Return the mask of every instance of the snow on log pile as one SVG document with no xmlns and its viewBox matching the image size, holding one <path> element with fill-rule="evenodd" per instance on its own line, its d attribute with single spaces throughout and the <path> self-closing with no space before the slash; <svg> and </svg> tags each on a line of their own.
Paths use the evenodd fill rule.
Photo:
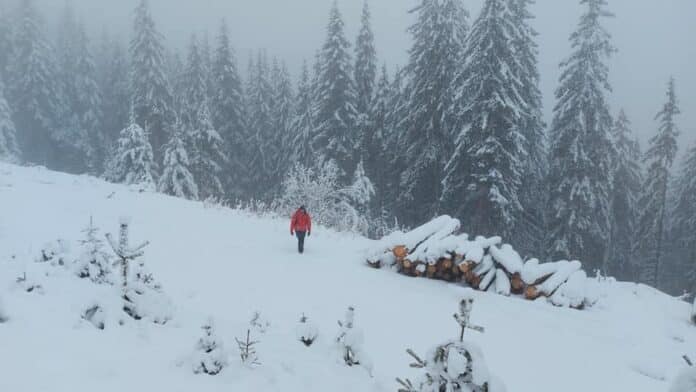
<svg viewBox="0 0 696 392">
<path fill-rule="evenodd" d="M 581 309 L 596 302 L 591 285 L 595 282 L 588 278 L 579 261 L 561 261 L 541 264 L 537 259 L 524 260 L 510 244 L 504 244 L 500 237 L 485 238 L 481 237 L 470 238 L 468 234 L 457 234 L 460 228 L 460 221 L 448 216 L 442 216 L 409 232 L 395 232 L 383 238 L 367 253 L 367 263 L 374 268 L 391 267 L 405 275 L 415 277 L 424 277 L 452 282 L 461 282 L 477 290 L 493 292 L 505 296 L 516 295 L 531 300 L 545 298 L 554 305 Z"/>
</svg>

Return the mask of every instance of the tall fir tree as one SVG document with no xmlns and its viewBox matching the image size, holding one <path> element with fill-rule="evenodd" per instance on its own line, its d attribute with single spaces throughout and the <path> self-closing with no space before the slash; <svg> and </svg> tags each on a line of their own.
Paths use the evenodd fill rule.
<svg viewBox="0 0 696 392">
<path fill-rule="evenodd" d="M 634 252 L 635 246 L 635 240 L 634 236 L 637 227 L 638 199 L 642 185 L 642 178 L 641 153 L 638 141 L 634 138 L 630 122 L 623 109 L 619 114 L 612 131 L 612 137 L 614 148 L 614 154 L 612 167 L 613 177 L 611 196 L 611 214 L 612 229 L 610 254 L 607 272 L 620 279 L 632 281 L 637 280 Z"/>
<path fill-rule="evenodd" d="M 603 18 L 613 16 L 605 9 L 607 0 L 580 0 L 585 9 L 578 26 L 570 39 L 574 52 L 561 64 L 562 72 L 556 94 L 557 101 L 550 132 L 551 143 L 549 184 L 550 188 L 549 241 L 550 257 L 554 259 L 580 259 L 588 269 L 604 269 L 607 258 L 610 234 L 611 144 L 609 136 L 613 122 L 606 96 L 611 90 L 608 79 L 609 70 L 606 61 L 615 50 L 611 43 L 611 37 L 601 23 Z"/>
<path fill-rule="evenodd" d="M 310 167 L 312 163 L 314 155 L 312 149 L 312 132 L 314 128 L 314 112 L 312 84 L 308 67 L 306 60 L 303 64 L 299 81 L 296 101 L 297 103 L 294 116 L 290 128 L 290 133 L 293 139 L 290 145 L 292 152 L 290 160 L 293 163 L 298 163 L 306 167 Z"/>
<path fill-rule="evenodd" d="M 399 148 L 408 159 L 401 163 L 400 191 L 397 203 L 403 219 L 407 225 L 416 225 L 436 215 L 442 188 L 441 182 L 443 170 L 451 151 L 452 137 L 451 112 L 455 74 L 461 65 L 465 38 L 468 29 L 467 20 L 468 15 L 460 0 L 421 0 L 413 12 L 417 12 L 417 22 L 409 28 L 414 41 L 409 52 L 410 59 L 406 69 L 407 77 L 408 110 L 406 122 Z"/>
<path fill-rule="evenodd" d="M 0 2 L 0 53 L 5 54 L 0 57 L 0 79 L 7 80 L 7 68 L 9 61 L 14 55 L 14 46 L 13 37 L 14 19 L 10 13 L 6 4 Z"/>
<path fill-rule="evenodd" d="M 372 182 L 375 192 L 372 202 L 371 208 L 373 216 L 381 216 L 387 209 L 386 193 L 388 186 L 388 167 L 389 161 L 386 155 L 388 148 L 386 136 L 390 130 L 388 119 L 389 114 L 392 109 L 389 102 L 391 97 L 390 82 L 386 66 L 383 66 L 375 90 L 375 95 L 369 106 L 369 114 L 370 122 L 362 139 L 363 143 L 361 150 L 363 157 L 364 170 L 366 175 Z"/>
<path fill-rule="evenodd" d="M 105 160 L 110 161 L 118 139 L 120 130 L 129 122 L 130 98 L 129 67 L 125 46 L 115 38 L 104 33 L 97 52 L 97 80 L 101 96 L 101 118 L 99 122 L 107 150 Z"/>
<path fill-rule="evenodd" d="M 7 79 L 8 93 L 6 97 L 12 104 L 13 116 L 21 149 L 27 162 L 45 165 L 49 167 L 55 167 L 60 159 L 55 147 L 60 135 L 56 133 L 62 103 L 56 72 L 56 62 L 53 50 L 44 34 L 43 21 L 35 7 L 33 0 L 22 0 L 17 15 L 13 46 L 15 55 L 8 60 Z"/>
<path fill-rule="evenodd" d="M 371 16 L 368 1 L 365 0 L 363 7 L 361 21 L 361 28 L 355 44 L 355 56 L 354 77 L 356 89 L 356 107 L 358 115 L 358 126 L 361 133 L 360 137 L 363 138 L 365 133 L 369 127 L 371 107 L 374 99 L 377 76 L 377 57 L 374 42 L 374 36 L 371 25 Z"/>
<path fill-rule="evenodd" d="M 351 182 L 359 157 L 357 153 L 359 137 L 356 127 L 357 118 L 355 85 L 353 81 L 351 58 L 349 50 L 350 45 L 345 36 L 343 18 L 334 0 L 330 13 L 326 39 L 321 51 L 315 94 L 316 110 L 316 127 L 313 137 L 313 147 L 318 157 L 316 162 L 320 164 L 327 161 L 334 161 L 339 169 L 339 182 L 343 185 L 347 185 Z"/>
<path fill-rule="evenodd" d="M 274 163 L 274 167 L 270 177 L 269 187 L 275 192 L 279 190 L 283 178 L 292 165 L 291 157 L 293 153 L 291 146 L 294 138 L 291 132 L 292 121 L 295 110 L 295 96 L 290 75 L 286 63 L 274 61 L 274 65 L 272 73 L 273 96 L 272 119 L 272 128 L 275 135 L 274 141 L 279 145 L 279 154 Z"/>
<path fill-rule="evenodd" d="M 4 94 L 5 90 L 4 84 L 1 77 L 0 79 L 0 161 L 15 163 L 19 163 L 21 154 L 16 136 L 16 129 L 11 116 L 12 116 L 9 106 Z"/>
<path fill-rule="evenodd" d="M 679 251 L 676 258 L 672 258 L 672 274 L 681 285 L 681 289 L 692 293 L 696 292 L 696 144 L 690 148 L 685 157 L 678 177 L 676 189 L 676 201 L 672 213 L 672 231 L 676 240 Z"/>
<path fill-rule="evenodd" d="M 163 154 L 163 147 L 168 139 L 167 131 L 169 123 L 174 116 L 172 108 L 173 98 L 170 85 L 165 72 L 165 54 L 163 44 L 163 36 L 156 30 L 155 23 L 150 12 L 148 0 L 141 0 L 135 11 L 135 18 L 133 26 L 133 37 L 130 44 L 131 66 L 131 89 L 136 119 L 136 123 L 140 124 L 145 130 L 151 142 L 156 162 L 161 162 Z"/>
<path fill-rule="evenodd" d="M 174 125 L 171 138 L 165 147 L 165 151 L 163 165 L 163 171 L 158 183 L 158 191 L 181 198 L 192 200 L 198 200 L 198 187 L 190 169 L 191 164 L 185 143 L 185 128 L 180 121 L 176 121 Z"/>
<path fill-rule="evenodd" d="M 249 114 L 250 146 L 250 181 L 251 185 L 250 192 L 253 198 L 260 199 L 268 199 L 272 196 L 268 192 L 269 179 L 274 170 L 276 160 L 280 153 L 280 146 L 276 142 L 276 134 L 273 129 L 273 86 L 271 80 L 271 74 L 267 56 L 265 52 L 259 52 L 256 57 L 256 61 L 251 64 L 247 93 Z"/>
<path fill-rule="evenodd" d="M 247 195 L 248 157 L 247 147 L 248 137 L 246 130 L 244 103 L 244 93 L 241 79 L 239 74 L 236 56 L 231 45 L 227 24 L 223 21 L 220 28 L 212 66 L 213 89 L 210 102 L 214 127 L 223 139 L 228 153 L 228 164 L 225 170 L 224 183 L 227 196 L 234 200 L 242 199 Z"/>
<path fill-rule="evenodd" d="M 203 199 L 212 198 L 222 199 L 225 195 L 223 187 L 223 171 L 227 163 L 226 153 L 223 140 L 213 125 L 208 96 L 208 78 L 206 72 L 205 60 L 199 43 L 194 35 L 190 46 L 187 66 L 185 74 L 185 100 L 182 105 L 182 125 L 188 129 L 189 153 L 191 171 L 198 186 L 199 196 Z"/>
<path fill-rule="evenodd" d="M 101 174 L 104 166 L 106 150 L 105 139 L 100 121 L 102 117 L 101 112 L 101 96 L 97 78 L 95 61 L 91 52 L 91 46 L 83 25 L 77 21 L 71 6 L 67 3 L 59 30 L 57 51 L 58 55 L 59 77 L 61 84 L 61 97 L 63 101 L 60 128 L 62 134 L 59 154 L 63 157 L 57 169 L 77 173 L 86 171 L 92 174 Z"/>
<path fill-rule="evenodd" d="M 474 23 L 466 43 L 465 64 L 455 83 L 458 88 L 455 92 L 460 110 L 456 115 L 463 121 L 460 133 L 455 140 L 455 152 L 446 166 L 441 207 L 461 220 L 466 231 L 488 236 L 495 235 L 513 236 L 518 228 L 518 221 L 522 208 L 520 200 L 520 189 L 526 154 L 525 146 L 526 138 L 522 133 L 523 115 L 527 109 L 522 93 L 524 87 L 518 77 L 521 66 L 515 50 L 514 39 L 519 36 L 514 13 L 508 0 L 486 0 L 480 15 Z"/>
<path fill-rule="evenodd" d="M 544 256 L 546 247 L 544 243 L 546 227 L 545 219 L 548 197 L 548 187 L 546 181 L 548 173 L 548 158 L 547 143 L 543 113 L 542 94 L 540 88 L 540 76 L 538 66 L 539 53 L 536 38 L 538 34 L 531 25 L 531 20 L 535 18 L 528 9 L 535 0 L 513 0 L 510 5 L 513 11 L 518 34 L 514 39 L 514 49 L 521 67 L 517 70 L 519 80 L 522 87 L 520 92 L 524 105 L 524 109 L 521 113 L 522 119 L 520 131 L 526 139 L 525 148 L 527 152 L 522 174 L 522 184 L 520 190 L 520 200 L 523 207 L 519 219 L 520 223 L 513 238 L 517 247 L 523 254 Z"/>
<path fill-rule="evenodd" d="M 660 268 L 666 253 L 666 232 L 668 220 L 668 189 L 670 181 L 670 172 L 678 151 L 677 139 L 679 132 L 676 123 L 676 118 L 680 113 L 676 95 L 674 79 L 670 79 L 668 84 L 667 101 L 656 117 L 660 124 L 658 132 L 651 140 L 649 148 L 645 155 L 644 160 L 648 165 L 647 175 L 643 184 L 639 202 L 640 210 L 636 235 L 637 253 L 641 266 L 641 281 L 659 288 L 661 273 Z"/>
</svg>

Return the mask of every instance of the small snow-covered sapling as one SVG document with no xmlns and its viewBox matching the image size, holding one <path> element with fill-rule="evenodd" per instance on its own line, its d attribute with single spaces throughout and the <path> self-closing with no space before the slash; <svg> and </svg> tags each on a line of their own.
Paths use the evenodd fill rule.
<svg viewBox="0 0 696 392">
<path fill-rule="evenodd" d="M 144 255 L 144 248 L 150 244 L 147 241 L 136 247 L 132 248 L 129 245 L 129 219 L 125 218 L 121 218 L 120 224 L 119 241 L 117 244 L 109 232 L 106 237 L 114 253 L 119 259 L 121 264 L 122 284 L 123 295 L 126 299 L 128 286 L 128 271 L 129 263 Z"/>
<path fill-rule="evenodd" d="M 196 347 L 197 357 L 194 361 L 193 368 L 194 373 L 198 374 L 202 373 L 210 375 L 216 375 L 220 373 L 227 364 L 227 357 L 222 343 L 215 333 L 215 328 L 213 320 L 209 319 L 202 327 L 204 334 L 198 341 Z"/>
<path fill-rule="evenodd" d="M 252 340 L 250 334 L 250 330 L 247 330 L 246 340 L 242 340 L 235 338 L 239 348 L 241 361 L 245 364 L 249 366 L 254 366 L 261 365 L 255 348 L 259 341 Z"/>
<path fill-rule="evenodd" d="M 453 315 L 455 319 L 461 327 L 460 341 L 463 341 L 464 335 L 466 329 L 471 329 L 476 331 L 482 333 L 484 332 L 484 328 L 480 326 L 470 324 L 470 318 L 474 300 L 473 296 L 469 295 L 461 300 L 459 306 L 459 313 Z"/>
<path fill-rule="evenodd" d="M 261 313 L 257 311 L 255 311 L 250 322 L 250 325 L 256 329 L 259 332 L 263 334 L 267 332 L 267 331 L 270 326 L 270 322 L 262 318 Z"/>
<path fill-rule="evenodd" d="M 299 324 L 297 328 L 297 339 L 303 343 L 307 347 L 311 346 L 317 338 L 318 334 L 317 328 L 310 322 L 308 317 L 304 313 L 300 319 Z"/>
</svg>

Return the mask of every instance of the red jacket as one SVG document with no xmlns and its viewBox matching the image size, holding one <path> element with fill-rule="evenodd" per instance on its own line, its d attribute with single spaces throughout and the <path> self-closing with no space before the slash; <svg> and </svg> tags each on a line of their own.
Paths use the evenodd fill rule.
<svg viewBox="0 0 696 392">
<path fill-rule="evenodd" d="M 291 225 L 290 230 L 291 230 L 291 234 L 297 231 L 304 232 L 311 232 L 311 219 L 308 213 L 307 213 L 299 209 L 293 214 L 291 221 Z"/>
</svg>

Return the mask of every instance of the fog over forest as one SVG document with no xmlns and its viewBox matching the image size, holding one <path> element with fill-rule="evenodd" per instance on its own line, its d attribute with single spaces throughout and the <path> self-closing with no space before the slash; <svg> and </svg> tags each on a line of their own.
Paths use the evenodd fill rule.
<svg viewBox="0 0 696 392">
<path fill-rule="evenodd" d="M 693 17 L 696 13 L 696 3 L 692 0 L 611 0 L 608 9 L 617 16 L 606 21 L 618 52 L 610 61 L 611 82 L 615 92 L 610 98 L 614 111 L 624 107 L 644 148 L 657 126 L 654 117 L 662 102 L 664 86 L 671 74 L 677 81 L 679 98 L 683 109 L 696 108 L 696 46 L 688 42 L 696 35 Z M 303 59 L 311 60 L 323 41 L 327 14 L 333 0 L 151 0 L 154 18 L 169 44 L 183 50 L 189 42 L 191 33 L 208 31 L 212 38 L 216 33 L 220 18 L 224 17 L 229 23 L 232 41 L 240 56 L 240 64 L 244 66 L 249 51 L 265 47 L 270 55 L 285 59 L 296 77 Z M 532 23 L 539 33 L 541 86 L 544 97 L 544 112 L 549 123 L 554 102 L 553 94 L 560 73 L 558 65 L 570 52 L 568 37 L 576 26 L 581 7 L 576 0 L 537 0 L 530 8 L 537 18 Z M 411 37 L 406 31 L 414 18 L 407 12 L 417 4 L 416 0 L 371 0 L 370 4 L 373 16 L 376 47 L 380 61 L 387 63 L 391 69 L 406 64 Z M 69 0 L 92 30 L 98 32 L 104 28 L 124 38 L 131 37 L 132 13 L 138 0 Z M 354 37 L 358 32 L 362 0 L 337 0 L 346 20 L 346 30 L 349 37 Z M 696 110 L 683 110 L 680 123 L 682 130 L 680 146 L 686 146 L 696 139 Z M 60 15 L 65 5 L 64 0 L 36 0 L 47 15 Z M 468 0 L 463 2 L 469 11 L 471 21 L 480 11 L 482 0 Z"/>
</svg>

